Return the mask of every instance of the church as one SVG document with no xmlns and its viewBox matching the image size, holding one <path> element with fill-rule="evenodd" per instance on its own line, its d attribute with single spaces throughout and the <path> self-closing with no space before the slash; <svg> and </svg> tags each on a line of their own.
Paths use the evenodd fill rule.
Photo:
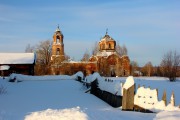
<svg viewBox="0 0 180 120">
<path fill-rule="evenodd" d="M 63 74 L 70 75 L 74 74 L 79 71 L 81 71 L 86 75 L 93 74 L 91 73 L 97 72 L 102 76 L 112 77 L 119 76 L 126 76 L 130 75 L 130 60 L 128 56 L 127 55 L 121 56 L 116 52 L 116 42 L 113 38 L 109 36 L 107 32 L 106 33 L 103 38 L 99 41 L 98 46 L 99 50 L 98 50 L 97 54 L 91 56 L 88 62 L 79 61 L 75 62 L 76 61 L 69 61 L 65 60 L 64 45 L 63 40 L 64 37 L 61 30 L 60 30 L 59 26 L 58 26 L 53 36 L 52 51 L 50 66 L 50 73 L 53 75 Z"/>
</svg>

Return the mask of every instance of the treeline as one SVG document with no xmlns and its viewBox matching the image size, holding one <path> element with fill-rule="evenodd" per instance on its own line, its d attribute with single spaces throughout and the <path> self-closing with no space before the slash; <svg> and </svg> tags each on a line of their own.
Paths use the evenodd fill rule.
<svg viewBox="0 0 180 120">
<path fill-rule="evenodd" d="M 138 63 L 134 61 L 131 62 L 131 75 L 136 76 L 157 76 L 168 77 L 170 81 L 175 81 L 176 79 L 176 77 L 180 77 L 180 54 L 176 51 L 168 51 L 167 54 L 166 52 L 162 58 L 161 62 L 159 66 L 152 66 L 154 65 L 150 62 L 147 62 L 143 67 L 139 67 Z"/>
</svg>

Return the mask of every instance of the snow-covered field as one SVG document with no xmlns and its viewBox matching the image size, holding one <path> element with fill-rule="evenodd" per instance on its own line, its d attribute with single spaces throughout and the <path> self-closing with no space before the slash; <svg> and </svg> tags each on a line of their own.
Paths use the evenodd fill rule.
<svg viewBox="0 0 180 120">
<path fill-rule="evenodd" d="M 176 120 L 180 119 L 180 111 L 174 111 L 170 112 L 166 111 L 158 113 L 159 114 L 153 113 L 143 113 L 137 112 L 121 111 L 121 108 L 114 108 L 109 105 L 93 95 L 89 94 L 90 93 L 85 93 L 86 89 L 82 84 L 66 76 L 66 78 L 62 77 L 59 81 L 56 76 L 52 76 L 48 76 L 50 80 L 47 80 L 47 77 L 42 77 L 42 80 L 39 76 L 37 80 L 26 80 L 22 82 L 14 83 L 7 82 L 8 78 L 4 79 L 0 78 L 0 88 L 2 85 L 6 88 L 7 94 L 0 94 L 0 120 L 24 120 L 22 119 L 31 120 L 127 120 L 151 120 L 155 119 L 159 120 L 164 119 L 172 119 L 172 118 Z M 152 80 L 148 78 L 147 80 L 135 78 L 135 83 L 148 86 L 159 89 L 159 96 L 161 96 L 164 89 L 168 90 L 167 91 L 168 102 L 173 89 L 175 93 L 175 97 L 176 105 L 180 105 L 180 94 L 177 93 L 180 91 L 180 83 L 179 81 L 171 83 L 166 80 L 161 80 L 158 78 Z M 125 78 L 111 78 L 115 80 L 121 79 L 120 80 L 125 82 Z M 53 81 L 53 77 L 57 79 Z"/>
</svg>

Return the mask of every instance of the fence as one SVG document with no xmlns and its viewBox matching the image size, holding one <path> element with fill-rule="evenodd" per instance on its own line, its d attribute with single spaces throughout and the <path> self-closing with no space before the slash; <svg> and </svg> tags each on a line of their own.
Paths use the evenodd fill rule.
<svg viewBox="0 0 180 120">
<path fill-rule="evenodd" d="M 151 109 L 156 109 L 156 108 L 155 104 L 158 103 L 164 104 L 165 108 L 167 104 L 166 92 L 165 90 L 162 97 L 162 101 L 158 101 L 158 89 L 153 89 L 143 87 L 145 86 L 140 87 L 138 84 L 138 88 L 135 94 L 135 84 L 134 84 L 130 87 L 127 89 L 123 88 L 123 96 L 119 96 L 106 91 L 101 90 L 98 86 L 98 81 L 96 78 L 91 84 L 91 88 L 90 93 L 96 96 L 109 104 L 113 107 L 118 107 L 122 106 L 122 110 L 131 111 L 137 111 L 141 112 L 152 113 Z M 175 105 L 175 97 L 174 92 L 172 92 L 170 104 L 173 106 Z M 161 102 L 164 101 L 163 103 Z M 157 109 L 159 109 L 158 107 Z M 141 92 L 138 92 L 139 91 Z"/>
<path fill-rule="evenodd" d="M 91 88 L 90 93 L 96 96 L 109 104 L 113 107 L 118 107 L 122 106 L 122 96 L 115 95 L 106 91 L 104 91 L 98 88 L 98 83 L 97 79 L 91 83 Z"/>
</svg>

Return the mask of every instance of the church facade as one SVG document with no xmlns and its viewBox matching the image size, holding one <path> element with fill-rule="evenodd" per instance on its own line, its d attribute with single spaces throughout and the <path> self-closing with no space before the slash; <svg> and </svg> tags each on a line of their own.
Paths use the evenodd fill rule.
<svg viewBox="0 0 180 120">
<path fill-rule="evenodd" d="M 83 61 L 78 62 L 65 60 L 64 46 L 63 39 L 64 38 L 62 33 L 58 26 L 53 36 L 52 54 L 51 59 L 51 63 L 50 70 L 51 74 L 55 75 L 62 74 L 70 75 L 74 74 L 79 71 L 81 71 L 86 75 L 92 74 L 93 72 L 97 72 L 101 74 L 99 75 L 106 76 L 113 76 L 111 77 L 118 76 L 126 76 L 130 75 L 130 60 L 128 56 L 120 56 L 116 51 L 116 41 L 108 35 L 107 31 L 105 35 L 100 41 L 99 40 L 98 47 L 99 48 L 98 52 L 90 57 L 89 61 L 81 62 Z"/>
</svg>

